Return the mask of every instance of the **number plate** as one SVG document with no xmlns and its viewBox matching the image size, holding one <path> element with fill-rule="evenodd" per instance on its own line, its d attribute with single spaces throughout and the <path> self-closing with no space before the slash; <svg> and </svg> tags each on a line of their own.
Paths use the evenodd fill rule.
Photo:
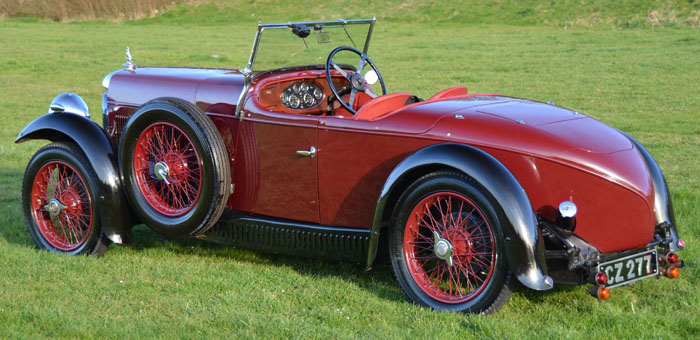
<svg viewBox="0 0 700 340">
<path fill-rule="evenodd" d="M 658 272 L 657 251 L 655 249 L 628 256 L 599 264 L 597 271 L 605 273 L 608 277 L 608 283 L 606 287 L 610 288 L 629 283 L 652 276 L 656 276 Z"/>
</svg>

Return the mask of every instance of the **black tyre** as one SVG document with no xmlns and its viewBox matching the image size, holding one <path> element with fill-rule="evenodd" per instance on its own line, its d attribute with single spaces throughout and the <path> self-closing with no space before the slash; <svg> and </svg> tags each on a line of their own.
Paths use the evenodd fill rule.
<svg viewBox="0 0 700 340">
<path fill-rule="evenodd" d="M 505 255 L 500 225 L 502 218 L 501 208 L 482 187 L 466 176 L 451 172 L 435 172 L 422 177 L 410 186 L 398 201 L 390 231 L 390 254 L 393 270 L 400 286 L 411 302 L 435 309 L 489 314 L 499 309 L 511 296 L 511 275 Z"/>
<path fill-rule="evenodd" d="M 125 190 L 134 210 L 148 227 L 166 236 L 175 237 L 195 236 L 207 231 L 219 218 L 224 209 L 230 190 L 230 170 L 229 161 L 223 140 L 212 121 L 196 106 L 184 100 L 173 98 L 158 98 L 144 104 L 127 121 L 120 141 L 119 152 L 119 166 L 124 179 Z"/>
<path fill-rule="evenodd" d="M 32 157 L 25 171 L 22 186 L 22 200 L 24 213 L 30 234 L 39 248 L 58 253 L 100 255 L 106 250 L 110 242 L 103 234 L 98 206 L 97 177 L 92 167 L 78 146 L 72 143 L 53 143 L 42 148 Z"/>
</svg>

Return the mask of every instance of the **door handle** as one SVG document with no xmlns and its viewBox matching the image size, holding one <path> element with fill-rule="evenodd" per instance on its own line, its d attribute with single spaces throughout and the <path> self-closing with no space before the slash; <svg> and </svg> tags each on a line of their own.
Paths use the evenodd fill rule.
<svg viewBox="0 0 700 340">
<path fill-rule="evenodd" d="M 300 150 L 296 151 L 296 154 L 309 157 L 314 158 L 316 153 L 316 148 L 313 146 L 312 145 L 308 151 L 304 150 Z"/>
</svg>

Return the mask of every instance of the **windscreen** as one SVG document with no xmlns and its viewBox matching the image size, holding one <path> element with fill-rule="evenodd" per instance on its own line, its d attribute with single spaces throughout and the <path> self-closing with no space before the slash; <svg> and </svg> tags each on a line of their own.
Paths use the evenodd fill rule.
<svg viewBox="0 0 700 340">
<path fill-rule="evenodd" d="M 253 68 L 254 71 L 262 71 L 286 67 L 310 65 L 323 65 L 331 51 L 339 46 L 350 46 L 363 51 L 371 24 L 328 25 L 306 25 L 309 32 L 308 37 L 302 38 L 293 33 L 292 28 L 266 28 L 262 31 Z M 340 54 L 334 57 L 334 63 L 352 65 L 357 68 L 358 59 L 356 55 L 346 54 Z"/>
</svg>

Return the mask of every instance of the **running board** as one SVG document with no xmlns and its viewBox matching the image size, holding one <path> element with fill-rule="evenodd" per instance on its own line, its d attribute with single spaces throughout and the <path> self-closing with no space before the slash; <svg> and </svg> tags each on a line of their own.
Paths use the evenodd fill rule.
<svg viewBox="0 0 700 340">
<path fill-rule="evenodd" d="M 369 229 L 334 227 L 248 215 L 240 215 L 229 212 L 221 216 L 217 224 L 199 238 L 222 244 L 274 253 L 302 256 L 317 257 L 327 259 L 354 261 L 363 263 L 367 261 L 370 233 Z"/>
</svg>

